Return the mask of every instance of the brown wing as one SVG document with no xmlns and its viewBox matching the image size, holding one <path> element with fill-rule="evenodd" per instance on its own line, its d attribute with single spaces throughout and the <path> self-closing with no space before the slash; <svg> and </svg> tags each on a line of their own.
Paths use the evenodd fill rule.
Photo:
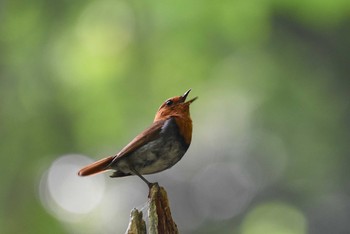
<svg viewBox="0 0 350 234">
<path fill-rule="evenodd" d="M 116 155 L 111 163 L 112 164 L 117 160 L 131 153 L 136 150 L 142 146 L 155 139 L 159 136 L 159 134 L 161 131 L 165 121 L 161 120 L 162 121 L 157 121 L 155 122 L 148 128 L 142 132 L 137 136 L 127 145 Z"/>
<path fill-rule="evenodd" d="M 161 121 L 157 121 L 152 124 L 149 128 L 145 130 L 137 136 L 127 145 L 116 155 L 107 157 L 88 165 L 81 169 L 78 173 L 79 176 L 86 176 L 95 174 L 103 172 L 107 170 L 111 169 L 111 165 L 117 160 L 129 154 L 151 141 L 157 138 L 160 132 L 165 121 L 163 120 Z"/>
</svg>

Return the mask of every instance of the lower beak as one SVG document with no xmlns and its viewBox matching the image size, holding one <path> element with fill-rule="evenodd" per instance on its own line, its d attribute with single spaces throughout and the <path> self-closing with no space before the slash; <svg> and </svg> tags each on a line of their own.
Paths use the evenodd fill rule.
<svg viewBox="0 0 350 234">
<path fill-rule="evenodd" d="M 187 103 L 191 104 L 191 103 L 197 99 L 199 97 L 194 97 L 194 98 L 186 102 Z"/>
</svg>

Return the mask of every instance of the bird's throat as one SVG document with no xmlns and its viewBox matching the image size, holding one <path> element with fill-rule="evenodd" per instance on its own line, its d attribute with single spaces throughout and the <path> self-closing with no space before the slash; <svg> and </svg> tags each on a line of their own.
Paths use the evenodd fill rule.
<svg viewBox="0 0 350 234">
<path fill-rule="evenodd" d="M 190 145 L 192 136 L 192 121 L 190 117 L 176 116 L 174 117 L 177 125 L 179 129 L 180 135 L 183 136 L 184 140 L 187 145 Z"/>
</svg>

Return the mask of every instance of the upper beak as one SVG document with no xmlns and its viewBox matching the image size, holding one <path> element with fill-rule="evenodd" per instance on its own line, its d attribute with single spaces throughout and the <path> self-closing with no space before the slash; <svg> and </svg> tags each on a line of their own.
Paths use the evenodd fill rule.
<svg viewBox="0 0 350 234">
<path fill-rule="evenodd" d="M 189 90 L 184 93 L 181 97 L 182 97 L 183 102 L 185 102 L 187 97 L 191 90 L 190 88 Z M 190 103 L 189 104 L 196 100 L 198 97 L 196 97 L 186 102 L 186 103 Z"/>
</svg>

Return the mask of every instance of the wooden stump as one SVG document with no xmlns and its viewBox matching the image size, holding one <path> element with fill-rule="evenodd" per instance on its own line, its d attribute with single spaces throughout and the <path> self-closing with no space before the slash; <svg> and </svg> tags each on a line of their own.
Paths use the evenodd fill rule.
<svg viewBox="0 0 350 234">
<path fill-rule="evenodd" d="M 131 216 L 128 227 L 127 234 L 146 234 L 146 225 L 144 220 L 143 219 L 143 214 L 135 208 L 131 212 Z"/>
<path fill-rule="evenodd" d="M 150 186 L 148 203 L 149 203 L 148 209 L 149 227 L 148 229 L 150 234 L 175 234 L 179 233 L 177 227 L 176 223 L 172 220 L 171 212 L 167 195 L 166 190 L 158 185 L 158 183 L 155 183 Z M 136 209 L 133 209 L 131 213 L 131 218 L 129 224 L 128 230 L 127 234 L 140 234 L 146 233 L 145 222 L 142 218 L 142 212 L 140 212 Z"/>
</svg>

